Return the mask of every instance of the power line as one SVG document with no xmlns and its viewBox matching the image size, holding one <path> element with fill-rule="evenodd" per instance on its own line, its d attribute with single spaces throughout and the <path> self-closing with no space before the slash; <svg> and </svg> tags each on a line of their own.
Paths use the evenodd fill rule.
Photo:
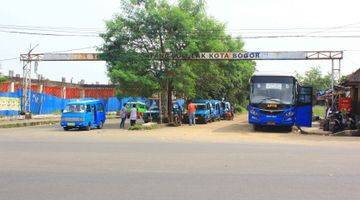
<svg viewBox="0 0 360 200">
<path fill-rule="evenodd" d="M 0 29 L 2 29 L 2 32 L 39 35 L 62 36 L 79 36 L 94 37 L 103 32 L 104 32 L 104 29 L 94 28 L 69 27 L 40 26 L 31 26 L 9 25 L 0 25 Z M 269 31 L 267 32 L 254 32 L 258 34 L 261 33 L 265 34 L 284 33 L 299 33 L 299 31 L 295 32 L 289 32 L 287 31 L 301 30 L 307 35 L 325 32 L 330 30 L 339 29 L 346 29 L 339 32 L 347 32 L 349 31 L 356 32 L 360 31 L 360 26 L 354 26 L 360 23 L 353 23 L 349 24 L 340 26 L 328 27 L 303 27 L 281 28 L 254 28 L 232 29 L 226 29 L 227 32 L 236 33 L 255 33 L 250 31 Z M 212 32 L 212 30 L 199 30 L 202 32 Z M 308 33 L 307 30 L 315 30 L 312 32 Z M 356 30 L 347 30 L 350 28 Z M 276 32 L 270 32 L 272 31 L 278 31 Z M 46 33 L 40 33 L 44 31 Z M 63 34 L 65 33 L 71 33 L 69 34 Z M 50 31 L 52 33 L 47 33 Z"/>
<path fill-rule="evenodd" d="M 264 35 L 260 36 L 240 36 L 239 39 L 269 39 L 286 38 L 360 38 L 360 35 L 320 35 L 316 36 L 308 35 Z"/>
<path fill-rule="evenodd" d="M 360 35 L 314 35 L 316 36 L 310 35 L 259 35 L 257 36 L 241 36 L 238 38 L 245 39 L 267 39 L 286 38 L 360 38 Z M 21 34 L 33 35 L 50 36 L 71 37 L 95 37 L 99 38 L 100 36 L 99 35 L 81 34 L 68 34 L 48 33 L 29 32 L 17 31 L 6 31 L 0 30 L 0 32 L 12 33 Z M 226 37 L 208 37 L 211 39 L 224 39 L 228 37 Z"/>
<path fill-rule="evenodd" d="M 330 30 L 339 29 L 349 27 L 351 26 L 360 24 L 360 22 L 355 22 L 357 23 L 353 23 L 339 26 L 330 27 L 325 29 L 326 30 L 318 31 L 310 32 L 305 35 L 310 35 L 320 33 L 326 32 Z"/>
<path fill-rule="evenodd" d="M 0 32 L 9 33 L 20 34 L 33 35 L 50 36 L 58 36 L 75 37 L 99 37 L 98 35 L 82 34 L 66 34 L 50 33 L 46 33 L 34 32 L 18 31 L 8 31 L 0 30 Z"/>
<path fill-rule="evenodd" d="M 21 58 L 19 57 L 12 57 L 14 58 L 10 58 L 0 59 L 0 62 L 5 61 L 15 60 Z"/>
<path fill-rule="evenodd" d="M 80 50 L 90 49 L 94 48 L 98 48 L 98 46 L 95 45 L 86 47 L 72 49 L 62 50 L 57 51 L 45 52 L 46 53 L 57 53 L 68 52 Z"/>
<path fill-rule="evenodd" d="M 8 25 L 0 24 L 0 27 L 7 28 L 25 28 L 42 29 L 60 30 L 74 30 L 91 31 L 96 31 L 101 30 L 98 28 L 93 28 L 75 27 L 67 27 L 49 26 L 33 26 L 15 25 Z"/>
<path fill-rule="evenodd" d="M 64 33 L 81 34 L 99 34 L 102 32 L 96 31 L 90 31 L 70 30 L 59 30 L 45 29 L 27 28 L 9 28 L 1 27 L 0 25 L 0 30 L 7 31 L 23 31 L 21 32 L 28 31 L 45 32 L 60 33 Z"/>
<path fill-rule="evenodd" d="M 94 31 L 101 32 L 105 30 L 103 29 L 97 28 L 91 27 L 93 28 L 87 27 L 68 27 L 48 26 L 34 26 L 14 25 L 8 25 L 0 24 L 0 27 L 4 28 L 19 29 L 23 28 L 30 29 L 54 30 L 58 30 L 62 31 L 67 30 L 88 31 Z M 235 30 L 242 31 L 255 31 L 262 30 L 271 31 L 276 30 L 274 31 L 281 30 L 321 30 L 336 29 L 345 28 L 351 26 L 355 28 L 360 28 L 359 26 L 353 26 L 359 24 L 360 24 L 359 21 L 358 23 L 354 23 L 340 26 L 326 27 L 300 27 L 272 28 L 249 28 L 229 29 L 226 30 L 232 30 L 237 31 Z"/>
</svg>

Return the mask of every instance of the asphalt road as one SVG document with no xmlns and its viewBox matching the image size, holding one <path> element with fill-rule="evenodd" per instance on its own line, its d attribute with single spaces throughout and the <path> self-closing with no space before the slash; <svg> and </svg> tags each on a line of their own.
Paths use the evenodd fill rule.
<svg viewBox="0 0 360 200">
<path fill-rule="evenodd" d="M 220 122 L 195 127 L 165 128 L 143 132 L 119 131 L 115 123 L 108 124 L 104 130 L 94 130 L 90 132 L 64 132 L 58 126 L 5 129 L 0 129 L 0 200 L 19 200 L 98 199 L 152 199 L 156 200 L 167 199 L 200 199 L 213 200 L 226 199 L 277 200 L 281 199 L 332 200 L 360 199 L 360 138 L 337 138 L 318 136 L 301 136 L 296 134 L 274 133 L 254 133 L 242 118 L 232 122 Z"/>
</svg>

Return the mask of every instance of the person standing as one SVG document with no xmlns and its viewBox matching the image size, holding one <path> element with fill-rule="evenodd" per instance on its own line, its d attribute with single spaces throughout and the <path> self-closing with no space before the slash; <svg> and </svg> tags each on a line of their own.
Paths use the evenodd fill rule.
<svg viewBox="0 0 360 200">
<path fill-rule="evenodd" d="M 122 128 L 120 129 L 125 128 L 125 124 L 127 115 L 126 106 L 125 108 L 126 104 L 125 103 L 120 111 L 120 115 L 121 119 L 120 128 Z"/>
<path fill-rule="evenodd" d="M 196 105 L 192 103 L 192 101 L 190 100 L 188 105 L 188 109 L 189 125 L 191 126 L 196 124 L 195 119 Z"/>
<path fill-rule="evenodd" d="M 133 104 L 133 107 L 131 108 L 130 117 L 130 125 L 133 126 L 136 124 L 137 116 L 137 111 L 136 104 Z"/>
</svg>

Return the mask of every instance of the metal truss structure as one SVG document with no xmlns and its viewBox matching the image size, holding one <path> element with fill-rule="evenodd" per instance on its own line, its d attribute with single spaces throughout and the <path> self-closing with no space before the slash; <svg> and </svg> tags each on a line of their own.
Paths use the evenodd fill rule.
<svg viewBox="0 0 360 200">
<path fill-rule="evenodd" d="M 178 60 L 331 60 L 332 64 L 332 87 L 334 87 L 335 79 L 340 79 L 341 73 L 341 61 L 343 58 L 343 51 L 272 51 L 264 52 L 260 51 L 258 52 L 201 52 L 190 56 L 184 57 L 169 53 L 157 56 L 151 56 L 152 59 L 165 60 L 173 59 Z M 30 51 L 26 54 L 20 54 L 20 61 L 24 62 L 23 69 L 23 88 L 22 111 L 26 113 L 30 113 L 30 101 L 31 79 L 31 70 L 32 62 L 49 61 L 102 61 L 101 53 L 53 53 L 31 54 L 34 48 L 30 48 Z M 338 61 L 338 67 L 335 66 L 335 61 Z"/>
</svg>

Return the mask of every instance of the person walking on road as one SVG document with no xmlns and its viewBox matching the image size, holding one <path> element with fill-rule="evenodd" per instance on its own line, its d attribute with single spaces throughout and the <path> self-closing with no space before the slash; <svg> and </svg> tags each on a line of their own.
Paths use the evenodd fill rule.
<svg viewBox="0 0 360 200">
<path fill-rule="evenodd" d="M 131 108 L 130 117 L 130 125 L 133 126 L 136 124 L 137 116 L 137 111 L 136 104 L 133 104 L 133 107 Z"/>
<path fill-rule="evenodd" d="M 195 117 L 196 107 L 195 103 L 194 105 L 190 99 L 188 106 L 188 110 L 189 124 L 191 126 L 196 124 Z"/>
<path fill-rule="evenodd" d="M 127 116 L 126 105 L 125 103 L 120 111 L 120 115 L 121 119 L 120 127 L 121 129 L 125 128 L 125 124 Z"/>
</svg>

